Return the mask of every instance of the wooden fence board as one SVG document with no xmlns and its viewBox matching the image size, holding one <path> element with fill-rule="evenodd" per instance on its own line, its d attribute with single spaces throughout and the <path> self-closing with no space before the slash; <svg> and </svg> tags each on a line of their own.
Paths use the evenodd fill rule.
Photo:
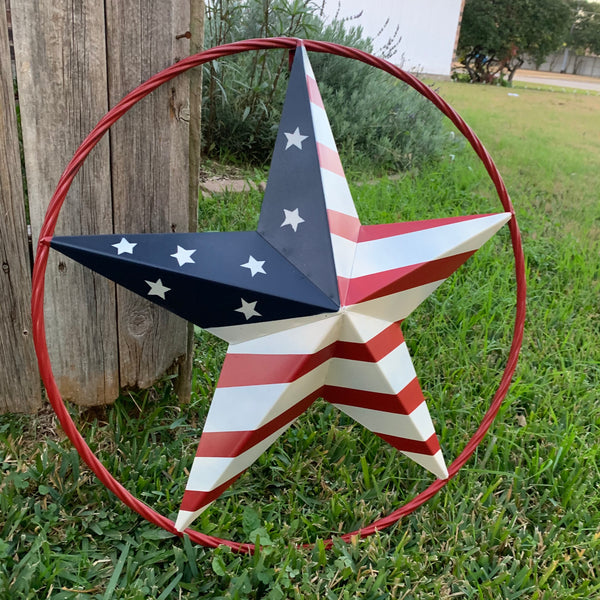
<svg viewBox="0 0 600 600">
<path fill-rule="evenodd" d="M 189 161 L 188 217 L 189 231 L 197 231 L 201 156 L 201 119 L 202 97 L 202 66 L 188 71 L 190 89 L 189 94 Z M 186 360 L 182 361 L 180 365 L 176 391 L 181 401 L 190 401 L 192 389 L 191 390 L 194 351 L 194 326 L 188 323 L 187 352 Z M 195 54 L 201 51 L 204 45 L 205 6 L 204 0 L 190 0 L 190 41 L 189 54 Z"/>
<path fill-rule="evenodd" d="M 87 0 L 83 2 L 20 0 L 11 6 L 31 220 L 35 241 L 39 232 L 48 203 L 60 175 L 79 144 L 107 109 L 106 51 L 103 3 Z M 111 402 L 118 396 L 118 350 L 115 326 L 116 308 L 114 285 L 67 259 L 51 253 L 47 271 L 45 312 L 49 350 L 57 383 L 64 398 L 85 405 L 93 405 Z M 57 226 L 57 234 L 112 233 L 109 144 L 106 136 L 91 154 L 73 184 Z"/>
<path fill-rule="evenodd" d="M 148 77 L 189 53 L 190 6 L 201 19 L 203 0 L 174 0 L 168 3 L 148 3 L 142 0 L 94 2 L 20 0 L 11 6 L 31 220 L 35 245 L 49 200 L 59 177 L 78 145 L 109 108 Z M 118 122 L 91 153 L 74 181 L 61 213 L 56 234 L 75 234 L 187 231 L 195 228 L 195 175 L 190 178 L 189 161 L 199 143 L 197 132 L 190 136 L 190 79 L 184 75 L 151 95 Z M 118 395 L 120 387 L 146 387 L 176 364 L 188 379 L 190 374 L 190 330 L 182 320 L 125 291 L 67 259 L 51 252 L 46 278 L 45 316 L 49 350 L 55 377 L 64 398 L 83 405 L 110 404 Z M 177 388 L 185 400 L 190 382 Z M 24 288 L 28 315 L 30 289 Z M 199 108 L 193 114 L 199 119 Z"/>
<path fill-rule="evenodd" d="M 143 100 L 124 116 L 111 130 L 112 181 L 114 225 L 115 232 L 152 232 L 189 231 L 188 191 L 189 97 L 189 80 L 184 75 L 168 83 Z M 151 76 L 189 54 L 189 41 L 186 36 L 190 21 L 190 0 L 148 3 L 144 0 L 106 0 L 109 100 L 112 106 L 127 93 Z M 121 386 L 138 385 L 144 387 L 152 383 L 158 374 L 169 368 L 174 359 L 183 360 L 187 350 L 187 325 L 184 321 L 163 309 L 123 289 L 118 289 L 119 346 Z"/>
<path fill-rule="evenodd" d="M 31 290 L 31 277 L 20 160 L 12 75 L 6 15 L 3 2 L 0 6 L 0 250 L 1 271 L 0 276 L 0 412 L 32 412 L 41 405 L 41 389 L 31 334 L 30 300 Z"/>
</svg>

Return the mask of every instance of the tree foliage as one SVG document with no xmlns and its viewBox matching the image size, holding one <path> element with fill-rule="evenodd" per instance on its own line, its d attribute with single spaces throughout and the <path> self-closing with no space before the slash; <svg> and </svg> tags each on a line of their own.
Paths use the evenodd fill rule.
<svg viewBox="0 0 600 600">
<path fill-rule="evenodd" d="M 573 13 L 572 25 L 568 36 L 567 45 L 578 55 L 584 55 L 590 53 L 600 55 L 600 3 L 596 2 L 586 2 L 582 0 L 571 0 L 570 5 L 572 9 Z"/>
<path fill-rule="evenodd" d="M 492 83 L 499 77 L 506 77 L 511 82 L 515 72 L 523 64 L 526 55 L 531 57 L 540 64 L 547 55 L 562 45 L 569 30 L 572 11 L 566 0 L 467 0 L 464 7 L 459 44 L 459 54 L 472 82 Z"/>
</svg>

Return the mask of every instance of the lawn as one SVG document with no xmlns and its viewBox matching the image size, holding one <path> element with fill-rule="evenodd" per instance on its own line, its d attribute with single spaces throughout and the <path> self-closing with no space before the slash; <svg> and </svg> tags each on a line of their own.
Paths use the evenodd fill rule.
<svg viewBox="0 0 600 600">
<path fill-rule="evenodd" d="M 528 277 L 528 318 L 522 354 L 513 385 L 492 429 L 464 469 L 433 499 L 392 528 L 364 540 L 338 541 L 327 551 L 320 540 L 360 527 L 400 506 L 431 483 L 428 474 L 326 404 L 318 401 L 241 479 L 200 518 L 199 530 L 238 541 L 260 541 L 263 548 L 253 556 L 236 555 L 226 548 L 208 550 L 160 531 L 123 507 L 93 477 L 58 430 L 51 415 L 0 417 L 0 598 L 98 599 L 243 598 L 568 599 L 600 597 L 600 318 L 600 96 L 441 83 L 438 90 L 475 129 L 494 157 L 511 193 L 523 235 Z M 448 462 L 453 461 L 475 430 L 500 379 L 511 338 L 514 309 L 514 284 L 508 231 L 501 231 L 402 325 Z M 178 407 L 168 379 L 147 392 L 125 396 L 108 409 L 78 413 L 75 417 L 87 440 L 109 469 L 136 495 L 170 517 L 176 513 L 197 438 L 217 378 L 225 347 L 199 330 L 192 404 Z M 449 127 L 446 158 L 420 172 L 358 185 L 365 175 L 348 174 L 363 223 L 431 218 L 502 210 L 487 177 L 473 153 Z M 260 194 L 218 196 L 200 203 L 201 228 L 250 228 L 255 226 Z"/>
</svg>

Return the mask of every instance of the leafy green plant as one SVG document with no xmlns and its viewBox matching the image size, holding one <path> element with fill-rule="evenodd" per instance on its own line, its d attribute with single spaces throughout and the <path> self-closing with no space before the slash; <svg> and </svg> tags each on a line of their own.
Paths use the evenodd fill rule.
<svg viewBox="0 0 600 600">
<path fill-rule="evenodd" d="M 351 168 L 395 170 L 418 166 L 438 155 L 442 139 L 441 117 L 433 107 L 410 88 L 387 75 L 359 62 L 328 55 L 313 55 L 311 59 L 344 163 Z M 203 129 L 204 151 L 210 156 L 260 164 L 266 163 L 271 155 L 287 83 L 288 55 L 287 51 L 260 51 L 216 61 L 205 68 Z M 207 47 L 246 38 L 280 36 L 320 39 L 372 51 L 372 41 L 363 37 L 361 29 L 349 27 L 347 22 L 323 23 L 317 3 L 295 0 L 253 0 L 243 3 L 230 0 L 216 0 L 209 4 L 207 15 Z M 391 40 L 384 48 L 391 55 L 395 49 Z"/>
</svg>

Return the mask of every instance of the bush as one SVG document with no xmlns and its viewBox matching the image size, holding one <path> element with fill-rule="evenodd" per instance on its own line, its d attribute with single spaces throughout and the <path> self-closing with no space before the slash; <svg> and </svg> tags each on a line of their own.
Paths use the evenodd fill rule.
<svg viewBox="0 0 600 600">
<path fill-rule="evenodd" d="M 420 165 L 436 156 L 443 142 L 442 116 L 431 104 L 403 83 L 378 70 L 356 61 L 330 55 L 314 53 L 310 57 L 342 159 L 346 167 L 372 171 L 378 169 L 406 169 Z M 204 86 L 203 140 L 205 153 L 214 158 L 261 164 L 267 163 L 271 155 L 287 85 L 288 51 L 271 50 L 244 54 L 214 62 L 206 66 Z M 284 36 L 326 40 L 372 52 L 372 40 L 363 38 L 361 28 L 348 28 L 346 23 L 335 21 L 327 25 L 322 19 L 319 6 L 310 1 L 274 0 L 215 0 L 207 4 L 206 47 L 242 39 L 258 37 Z"/>
</svg>

